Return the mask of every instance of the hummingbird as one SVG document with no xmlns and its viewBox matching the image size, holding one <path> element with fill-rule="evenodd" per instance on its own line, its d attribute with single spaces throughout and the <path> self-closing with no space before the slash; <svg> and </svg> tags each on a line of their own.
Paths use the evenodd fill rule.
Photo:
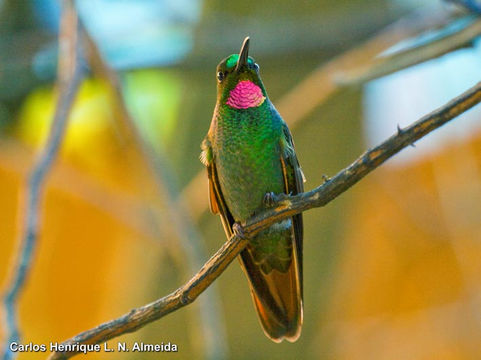
<svg viewBox="0 0 481 360">
<path fill-rule="evenodd" d="M 305 179 L 297 158 L 290 130 L 270 100 L 259 74 L 259 66 L 249 54 L 250 37 L 246 37 L 238 54 L 232 54 L 219 63 L 216 70 L 217 86 L 217 99 L 209 131 L 202 144 L 200 159 L 207 169 L 210 210 L 215 214 L 219 214 L 227 237 L 237 234 L 242 235 L 241 224 L 260 211 L 274 204 L 276 194 L 295 194 L 303 192 L 303 183 Z M 285 339 L 293 343 L 300 337 L 303 315 L 302 256 L 303 226 L 302 214 L 298 214 L 273 225 L 254 236 L 240 255 L 240 262 L 249 282 L 252 298 L 261 324 L 266 336 L 275 342 L 280 342 Z"/>
</svg>

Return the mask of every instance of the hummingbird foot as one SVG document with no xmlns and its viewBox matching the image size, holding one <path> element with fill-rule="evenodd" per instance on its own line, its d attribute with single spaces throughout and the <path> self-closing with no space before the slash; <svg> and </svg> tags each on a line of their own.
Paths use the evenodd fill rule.
<svg viewBox="0 0 481 360">
<path fill-rule="evenodd" d="M 331 180 L 331 178 L 325 174 L 324 175 L 323 173 L 322 178 L 324 182 L 325 183 Z"/>
<path fill-rule="evenodd" d="M 274 206 L 278 203 L 279 199 L 277 195 L 273 192 L 267 192 L 264 196 L 263 200 L 263 204 L 267 207 L 269 208 Z"/>
<path fill-rule="evenodd" d="M 232 227 L 233 234 L 239 238 L 242 239 L 246 239 L 246 237 L 243 228 L 241 224 L 237 222 L 235 222 Z"/>
</svg>

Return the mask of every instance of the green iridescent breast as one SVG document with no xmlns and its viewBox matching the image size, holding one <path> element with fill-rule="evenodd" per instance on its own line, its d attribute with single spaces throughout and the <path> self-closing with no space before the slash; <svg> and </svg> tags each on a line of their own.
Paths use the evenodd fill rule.
<svg viewBox="0 0 481 360">
<path fill-rule="evenodd" d="M 227 106 L 220 107 L 217 116 L 217 124 L 215 134 L 215 140 L 214 155 L 216 162 L 220 185 L 227 204 L 236 221 L 244 221 L 262 206 L 263 196 L 268 192 L 280 193 L 284 191 L 283 184 L 283 178 L 280 159 L 280 140 L 282 133 L 281 120 L 272 114 L 269 104 L 266 102 L 258 107 L 240 110 L 232 109 Z"/>
</svg>

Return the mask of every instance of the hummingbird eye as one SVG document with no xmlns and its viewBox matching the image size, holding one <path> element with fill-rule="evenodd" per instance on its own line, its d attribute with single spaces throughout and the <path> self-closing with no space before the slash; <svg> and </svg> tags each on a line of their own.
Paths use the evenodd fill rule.
<svg viewBox="0 0 481 360">
<path fill-rule="evenodd" d="M 223 79 L 224 79 L 225 75 L 222 71 L 219 71 L 217 74 L 217 78 L 220 83 Z"/>
</svg>

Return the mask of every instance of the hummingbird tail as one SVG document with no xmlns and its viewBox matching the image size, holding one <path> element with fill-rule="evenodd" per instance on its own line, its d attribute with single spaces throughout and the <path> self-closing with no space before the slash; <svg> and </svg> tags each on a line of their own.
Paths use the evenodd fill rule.
<svg viewBox="0 0 481 360">
<path fill-rule="evenodd" d="M 244 270 L 249 280 L 253 301 L 257 311 L 260 322 L 267 337 L 276 342 L 280 342 L 285 339 L 291 342 L 295 342 L 300 336 L 303 319 L 303 310 L 301 266 L 296 253 L 296 246 L 292 246 L 291 262 L 286 271 L 281 271 L 274 269 L 267 273 L 256 263 L 248 247 L 241 254 L 241 261 Z"/>
</svg>

